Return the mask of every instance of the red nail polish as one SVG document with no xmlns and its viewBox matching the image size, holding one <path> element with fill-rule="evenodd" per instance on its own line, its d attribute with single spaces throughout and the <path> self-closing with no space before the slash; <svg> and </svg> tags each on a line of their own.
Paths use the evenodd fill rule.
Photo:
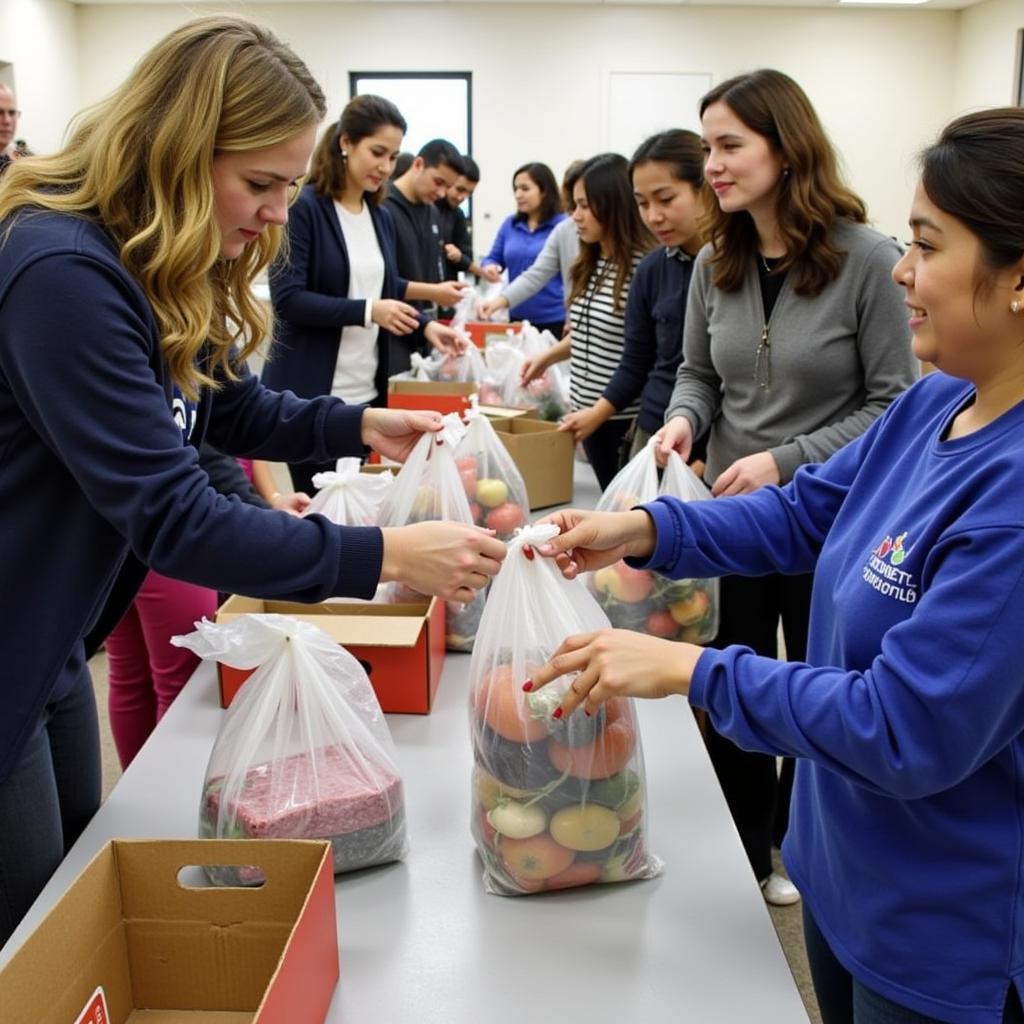
<svg viewBox="0 0 1024 1024">
<path fill-rule="evenodd" d="M 584 708 L 585 715 L 589 718 L 590 717 L 592 717 L 592 714 L 588 709 Z"/>
<path fill-rule="evenodd" d="M 553 713 L 553 718 L 558 719 L 562 718 L 563 714 L 563 710 L 560 706 Z"/>
<path fill-rule="evenodd" d="M 535 556 L 532 547 L 524 546 L 522 550 L 524 555 L 526 559 L 532 561 Z"/>
<path fill-rule="evenodd" d="M 527 679 L 522 686 L 522 690 L 528 692 L 532 690 L 534 685 L 532 680 Z"/>
</svg>

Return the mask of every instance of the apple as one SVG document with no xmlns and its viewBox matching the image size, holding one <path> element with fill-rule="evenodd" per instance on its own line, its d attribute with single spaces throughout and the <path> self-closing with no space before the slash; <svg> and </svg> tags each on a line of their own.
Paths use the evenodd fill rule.
<svg viewBox="0 0 1024 1024">
<path fill-rule="evenodd" d="M 634 569 L 620 561 L 595 572 L 593 583 L 598 592 L 608 595 L 620 602 L 633 603 L 645 600 L 653 588 L 653 577 L 649 571 Z"/>
<path fill-rule="evenodd" d="M 522 508 L 517 504 L 506 501 L 491 510 L 485 520 L 487 528 L 494 530 L 498 535 L 511 535 L 515 529 L 523 525 L 524 517 Z"/>
<path fill-rule="evenodd" d="M 505 839 L 501 845 L 501 856 L 503 865 L 513 878 L 529 881 L 543 880 L 557 875 L 566 870 L 575 859 L 574 851 L 563 846 L 545 832 L 532 837 L 523 839 Z"/>
<path fill-rule="evenodd" d="M 610 846 L 619 835 L 621 822 L 617 814 L 608 808 L 595 804 L 567 807 L 557 812 L 551 819 L 550 828 L 551 835 L 559 844 L 575 851 L 596 851 Z"/>
<path fill-rule="evenodd" d="M 478 481 L 476 489 L 476 499 L 481 505 L 494 508 L 504 503 L 508 496 L 508 486 L 504 481 L 494 478 L 483 478 Z"/>
<path fill-rule="evenodd" d="M 598 882 L 602 875 L 602 866 L 598 863 L 581 862 L 577 860 L 562 872 L 547 879 L 545 883 L 545 889 L 552 890 L 583 886 Z"/>
<path fill-rule="evenodd" d="M 531 716 L 526 694 L 521 690 L 524 680 L 516 677 L 510 664 L 499 664 L 482 677 L 473 692 L 473 700 L 475 711 L 494 732 L 505 739 L 518 743 L 529 743 L 545 740 L 548 736 L 548 730 L 544 721 Z"/>
<path fill-rule="evenodd" d="M 538 804 L 529 804 L 503 799 L 487 814 L 487 819 L 495 830 L 507 838 L 516 839 L 525 839 L 544 832 L 547 827 L 547 816 Z"/>
<path fill-rule="evenodd" d="M 474 499 L 478 482 L 477 471 L 477 459 L 472 456 L 463 456 L 455 459 L 465 493 L 470 500 Z"/>
<path fill-rule="evenodd" d="M 418 487 L 410 514 L 410 521 L 415 522 L 432 520 L 440 518 L 438 496 L 436 491 L 432 486 L 424 484 Z"/>
<path fill-rule="evenodd" d="M 665 638 L 673 638 L 680 629 L 679 624 L 668 611 L 658 611 L 649 615 L 645 624 L 645 630 L 650 635 Z"/>
<path fill-rule="evenodd" d="M 699 622 L 706 614 L 710 605 L 710 600 L 707 594 L 701 590 L 695 590 L 688 598 L 672 603 L 668 609 L 671 616 L 680 626 L 690 626 Z"/>
</svg>

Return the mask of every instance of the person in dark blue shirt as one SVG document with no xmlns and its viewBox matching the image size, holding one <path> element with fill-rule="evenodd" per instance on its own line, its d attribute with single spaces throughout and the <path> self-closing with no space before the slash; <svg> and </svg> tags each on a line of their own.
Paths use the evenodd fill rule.
<svg viewBox="0 0 1024 1024">
<path fill-rule="evenodd" d="M 910 215 L 912 242 L 891 273 L 903 290 L 915 356 L 937 367 L 893 402 L 870 427 L 823 463 L 801 466 L 788 484 L 686 505 L 668 497 L 622 514 L 555 513 L 564 532 L 540 553 L 557 556 L 569 576 L 622 558 L 674 577 L 811 572 L 814 576 L 807 658 L 781 662 L 740 645 L 709 649 L 618 630 L 570 638 L 525 688 L 541 687 L 563 672 L 578 673 L 555 716 L 565 717 L 581 704 L 592 715 L 608 697 L 683 694 L 742 749 L 798 758 L 791 825 L 783 847 L 785 863 L 804 898 L 804 932 L 822 1024 L 1018 1024 L 1024 1020 L 1024 690 L 1020 675 L 1024 660 L 1024 516 L 1024 108 L 1005 108 L 968 113 L 949 124 L 924 155 Z"/>
<path fill-rule="evenodd" d="M 340 527 L 317 515 L 300 519 L 217 495 L 200 466 L 196 446 L 205 439 L 230 455 L 273 460 L 326 460 L 376 449 L 401 462 L 426 431 L 440 430 L 441 416 L 352 406 L 330 395 L 308 400 L 263 388 L 245 366 L 268 326 L 250 285 L 277 251 L 296 181 L 304 174 L 325 107 L 323 93 L 302 62 L 267 30 L 242 19 L 210 17 L 177 28 L 142 58 L 124 84 L 78 120 L 66 147 L 54 155 L 16 161 L 7 172 L 0 198 L 0 621 L 0 943 L 4 942 L 100 804 L 100 762 L 96 707 L 85 657 L 128 606 L 147 568 L 218 590 L 311 603 L 337 595 L 371 597 L 380 580 L 400 579 L 420 591 L 468 602 L 498 569 L 505 545 L 473 527 L 438 522 L 388 530 Z"/>
<path fill-rule="evenodd" d="M 703 154 L 699 137 L 694 132 L 676 129 L 652 135 L 635 151 L 629 166 L 634 194 L 642 219 L 661 245 L 638 264 L 629 292 L 621 363 L 605 389 L 603 399 L 616 409 L 626 408 L 640 397 L 640 410 L 633 425 L 629 459 L 636 455 L 662 426 L 682 355 L 682 335 L 688 289 L 694 258 L 703 243 L 698 224 L 702 211 Z"/>
</svg>

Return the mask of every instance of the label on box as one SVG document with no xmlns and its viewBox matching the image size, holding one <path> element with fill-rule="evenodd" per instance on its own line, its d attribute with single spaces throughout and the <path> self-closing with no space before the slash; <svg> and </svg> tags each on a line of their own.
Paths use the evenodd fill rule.
<svg viewBox="0 0 1024 1024">
<path fill-rule="evenodd" d="M 98 986 L 90 998 L 87 1004 L 73 1024 L 110 1024 L 103 986 Z"/>
</svg>

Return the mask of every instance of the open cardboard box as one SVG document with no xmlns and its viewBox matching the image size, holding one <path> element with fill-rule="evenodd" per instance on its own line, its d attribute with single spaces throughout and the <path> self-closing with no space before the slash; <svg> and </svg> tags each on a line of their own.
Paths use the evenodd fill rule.
<svg viewBox="0 0 1024 1024">
<path fill-rule="evenodd" d="M 527 490 L 531 510 L 571 502 L 573 498 L 573 480 L 575 445 L 571 433 L 558 430 L 556 424 L 524 416 L 519 418 L 492 419 L 492 425 L 522 474 Z"/>
<path fill-rule="evenodd" d="M 475 382 L 444 381 L 423 381 L 390 379 L 388 383 L 387 408 L 434 410 L 446 414 L 453 412 L 463 414 L 470 406 L 469 395 L 476 392 L 479 388 Z"/>
<path fill-rule="evenodd" d="M 384 713 L 429 713 L 443 668 L 445 645 L 445 602 L 437 598 L 424 598 L 421 602 L 405 604 L 335 601 L 318 604 L 305 604 L 271 601 L 234 595 L 218 609 L 215 622 L 228 622 L 243 614 L 283 614 L 316 626 L 345 648 L 363 664 Z M 218 664 L 221 707 L 227 707 L 251 672 Z"/>
<path fill-rule="evenodd" d="M 339 974 L 333 865 L 330 842 L 297 840 L 112 840 L 103 847 L 0 972 L 0 1016 L 5 1024 L 73 1024 L 93 1001 L 97 988 L 101 988 L 109 1016 L 83 1018 L 113 1024 L 319 1024 L 324 1020 Z M 259 864 L 267 881 L 255 888 L 213 888 L 178 874 L 184 866 Z"/>
<path fill-rule="evenodd" d="M 506 341 L 508 332 L 512 331 L 518 333 L 519 325 L 506 322 L 471 321 L 464 324 L 464 329 L 475 345 L 482 349 L 494 341 Z"/>
</svg>

